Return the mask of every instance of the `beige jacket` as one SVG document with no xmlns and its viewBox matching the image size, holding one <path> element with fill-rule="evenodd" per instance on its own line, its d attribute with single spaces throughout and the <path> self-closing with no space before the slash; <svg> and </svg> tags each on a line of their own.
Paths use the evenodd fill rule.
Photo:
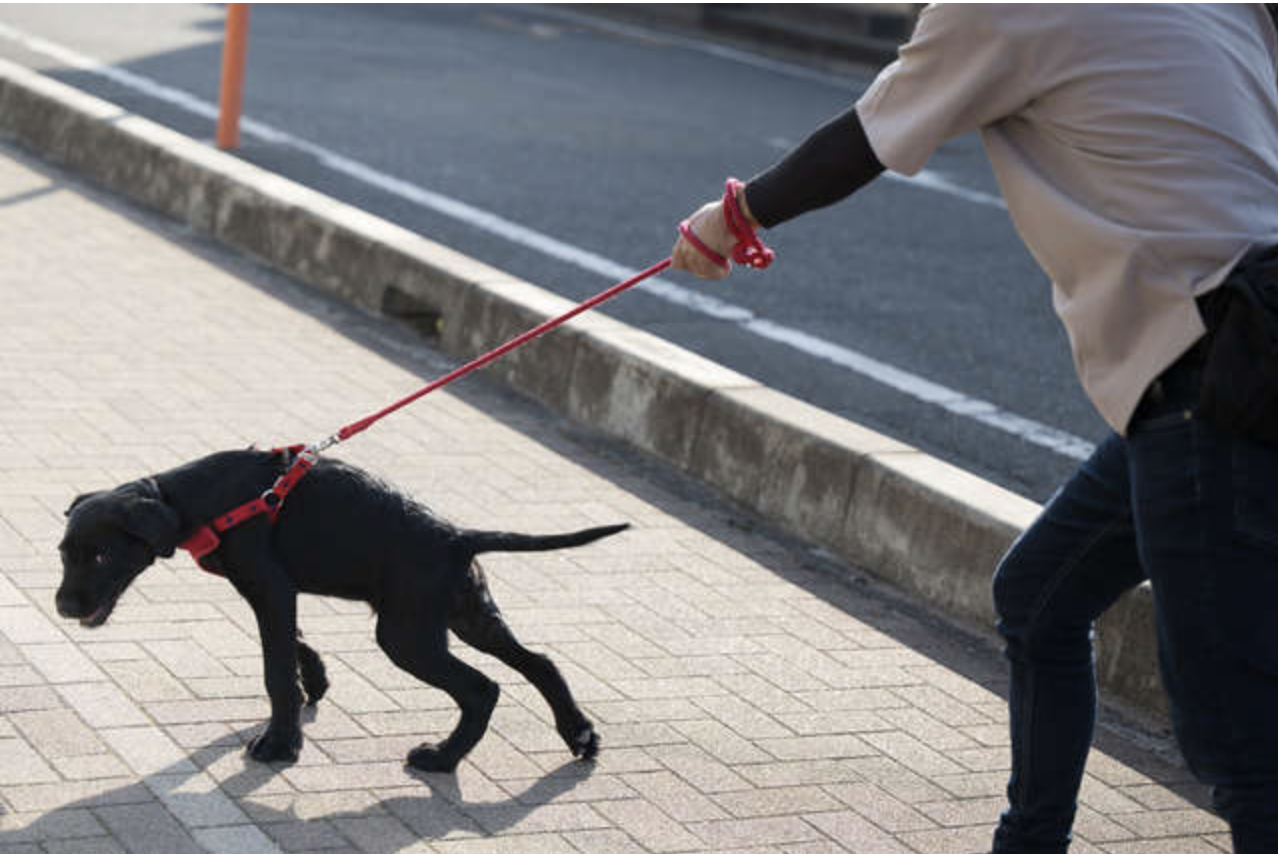
<svg viewBox="0 0 1278 854">
<path fill-rule="evenodd" d="M 1252 245 L 1278 242 L 1278 100 L 1275 31 L 1263 7 L 1243 5 L 940 5 L 922 11 L 915 34 L 856 104 L 874 152 L 888 169 L 910 175 L 920 170 L 943 141 L 978 128 L 1020 237 L 1053 281 L 1054 306 L 1069 335 L 1078 374 L 1094 405 L 1113 428 L 1122 433 L 1147 385 L 1205 332 L 1194 298 L 1219 284 L 1232 266 Z"/>
</svg>

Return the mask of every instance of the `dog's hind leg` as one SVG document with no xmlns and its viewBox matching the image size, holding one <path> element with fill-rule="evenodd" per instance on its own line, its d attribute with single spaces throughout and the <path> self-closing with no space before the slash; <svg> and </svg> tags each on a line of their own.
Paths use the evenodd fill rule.
<svg viewBox="0 0 1278 854">
<path fill-rule="evenodd" d="M 301 640 L 302 634 L 299 630 L 297 645 L 299 676 L 308 706 L 315 706 L 326 693 L 330 685 L 323 662 L 317 652 Z"/>
<path fill-rule="evenodd" d="M 447 648 L 447 632 L 441 621 L 432 621 L 423 627 L 421 619 L 398 617 L 383 612 L 379 617 L 376 635 L 378 643 L 396 665 L 427 683 L 448 693 L 459 706 L 460 719 L 454 731 L 439 744 L 422 744 L 408 753 L 407 764 L 419 770 L 431 772 L 452 772 L 460 761 L 483 737 L 499 695 L 497 684 L 450 653 Z"/>
<path fill-rule="evenodd" d="M 449 620 L 449 627 L 459 639 L 476 649 L 498 659 L 524 676 L 543 696 L 553 712 L 557 730 L 574 756 L 588 760 L 594 758 L 599 749 L 599 737 L 591 723 L 581 711 L 560 671 L 547 656 L 532 651 L 523 646 L 513 634 L 489 593 L 484 575 L 478 564 L 472 564 L 464 588 L 458 591 Z"/>
</svg>

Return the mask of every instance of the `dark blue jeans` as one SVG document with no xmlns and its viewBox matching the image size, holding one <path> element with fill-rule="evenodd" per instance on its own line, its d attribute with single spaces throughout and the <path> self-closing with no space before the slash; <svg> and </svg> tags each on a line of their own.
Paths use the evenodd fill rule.
<svg viewBox="0 0 1278 854">
<path fill-rule="evenodd" d="M 1191 360 L 1181 360 L 1150 389 L 1126 437 L 1110 436 L 1053 499 L 1000 563 L 994 582 L 995 601 L 1011 667 L 1010 712 L 1013 763 L 1006 809 L 995 836 L 995 852 L 1064 852 L 1068 848 L 1079 788 L 1095 722 L 1096 692 L 1092 648 L 1093 621 L 1123 593 L 1148 578 L 1156 603 L 1160 666 L 1181 751 L 1195 776 L 1212 787 L 1214 806 L 1231 827 L 1236 854 L 1278 853 L 1278 446 L 1224 434 L 1195 415 L 1200 373 Z"/>
</svg>

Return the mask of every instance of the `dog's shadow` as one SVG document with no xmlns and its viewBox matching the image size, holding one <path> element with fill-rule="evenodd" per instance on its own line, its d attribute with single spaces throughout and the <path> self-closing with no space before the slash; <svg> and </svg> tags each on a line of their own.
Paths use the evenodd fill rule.
<svg viewBox="0 0 1278 854">
<path fill-rule="evenodd" d="M 69 827 L 82 826 L 90 808 L 161 802 L 170 814 L 186 825 L 199 844 L 202 830 L 253 825 L 281 850 L 293 850 L 301 839 L 309 840 L 305 847 L 356 847 L 390 854 L 429 840 L 494 836 L 528 819 L 539 807 L 554 802 L 591 776 L 594 763 L 571 760 L 548 772 L 520 792 L 493 797 L 495 784 L 468 785 L 469 770 L 465 762 L 456 774 L 427 774 L 405 768 L 402 783 L 362 787 L 354 775 L 349 786 L 340 790 L 300 793 L 292 786 L 278 785 L 288 767 L 312 767 L 264 765 L 246 757 L 244 747 L 261 728 L 260 724 L 227 734 L 190 752 L 189 757 L 126 784 L 51 809 L 23 825 L 23 813 L 12 814 L 0 824 L 0 851 L 65 839 Z M 465 789 L 477 789 L 479 797 L 469 800 Z M 377 797 L 372 790 L 393 790 L 393 794 Z M 226 774 L 229 763 L 240 763 L 232 773 Z M 408 791 L 416 785 L 421 794 Z"/>
</svg>

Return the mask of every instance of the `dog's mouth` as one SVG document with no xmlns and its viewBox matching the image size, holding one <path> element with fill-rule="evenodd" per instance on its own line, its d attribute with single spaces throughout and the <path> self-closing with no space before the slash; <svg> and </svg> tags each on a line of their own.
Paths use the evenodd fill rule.
<svg viewBox="0 0 1278 854">
<path fill-rule="evenodd" d="M 86 616 L 79 618 L 80 625 L 87 628 L 95 628 L 104 624 L 112 613 L 120 597 L 132 581 L 132 576 L 123 582 L 110 593 L 99 607 Z"/>
</svg>

